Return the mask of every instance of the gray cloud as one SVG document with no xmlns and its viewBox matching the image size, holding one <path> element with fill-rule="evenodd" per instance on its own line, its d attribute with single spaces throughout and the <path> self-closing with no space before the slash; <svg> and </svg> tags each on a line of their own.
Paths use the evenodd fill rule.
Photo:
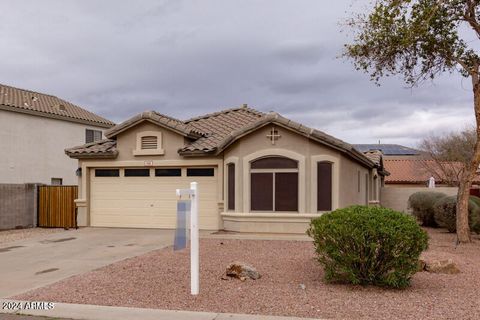
<svg viewBox="0 0 480 320">
<path fill-rule="evenodd" d="M 28 89 L 54 94 L 116 121 L 121 121 L 141 111 L 154 109 L 179 118 L 184 118 L 246 103 L 264 111 L 275 110 L 293 119 L 327 132 L 352 143 L 384 141 L 414 145 L 428 133 L 462 128 L 473 119 L 470 84 L 456 75 L 446 75 L 432 83 L 426 83 L 420 88 L 408 89 L 399 78 L 386 79 L 380 88 L 370 82 L 368 76 L 354 70 L 350 62 L 338 58 L 349 34 L 340 33 L 339 22 L 345 19 L 351 0 L 334 1 L 328 4 L 313 0 L 264 1 L 244 0 L 240 1 L 188 0 L 159 1 L 147 0 L 134 2 L 107 0 L 97 1 L 9 0 L 1 3 L 10 12 L 0 20 L 0 42 L 3 48 L 0 52 L 0 82 Z M 364 7 L 366 0 L 357 1 L 357 6 Z"/>
</svg>

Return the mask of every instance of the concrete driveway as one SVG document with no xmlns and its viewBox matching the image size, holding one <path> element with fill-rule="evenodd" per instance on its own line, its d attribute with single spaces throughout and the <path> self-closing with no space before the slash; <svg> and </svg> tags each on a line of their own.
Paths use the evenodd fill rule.
<svg viewBox="0 0 480 320">
<path fill-rule="evenodd" d="M 7 243 L 0 245 L 0 298 L 6 298 L 53 283 L 65 278 L 82 273 L 131 257 L 137 256 L 152 250 L 159 249 L 172 244 L 174 230 L 149 229 L 91 228 L 83 228 L 34 238 Z"/>
</svg>

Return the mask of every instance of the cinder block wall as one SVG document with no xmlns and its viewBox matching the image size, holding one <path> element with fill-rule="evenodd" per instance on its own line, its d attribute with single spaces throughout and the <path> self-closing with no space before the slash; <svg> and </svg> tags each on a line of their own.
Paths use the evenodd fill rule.
<svg viewBox="0 0 480 320">
<path fill-rule="evenodd" d="M 0 230 L 5 229 L 12 229 L 20 227 L 26 228 L 36 226 L 37 204 L 37 184 L 0 184 Z"/>
<path fill-rule="evenodd" d="M 431 191 L 440 192 L 444 193 L 449 196 L 457 194 L 458 188 L 454 187 L 439 187 L 431 189 L 424 187 L 383 187 L 381 190 L 381 206 L 393 209 L 397 211 L 408 213 L 408 199 L 410 195 L 416 192 L 423 191 Z"/>
</svg>

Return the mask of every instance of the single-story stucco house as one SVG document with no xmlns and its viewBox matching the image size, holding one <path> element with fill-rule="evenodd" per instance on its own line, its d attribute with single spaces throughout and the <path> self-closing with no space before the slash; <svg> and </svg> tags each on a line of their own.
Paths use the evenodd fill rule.
<svg viewBox="0 0 480 320">
<path fill-rule="evenodd" d="M 108 139 L 65 150 L 67 155 L 78 160 L 81 173 L 79 184 L 78 223 L 82 226 L 158 228 L 176 228 L 176 188 L 187 188 L 190 182 L 198 181 L 200 196 L 200 228 L 210 230 L 227 230 L 245 232 L 265 232 L 304 233 L 311 219 L 325 212 L 355 204 L 378 204 L 381 185 L 385 174 L 380 155 L 373 153 L 362 154 L 349 144 L 319 131 L 289 120 L 274 112 L 264 113 L 244 106 L 181 121 L 154 111 L 144 112 L 106 131 L 105 135 Z"/>
</svg>

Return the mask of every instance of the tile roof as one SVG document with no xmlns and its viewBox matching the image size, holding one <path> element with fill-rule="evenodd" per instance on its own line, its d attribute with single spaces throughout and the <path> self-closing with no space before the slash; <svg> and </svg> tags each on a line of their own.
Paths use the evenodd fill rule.
<svg viewBox="0 0 480 320">
<path fill-rule="evenodd" d="M 94 142 L 71 148 L 65 150 L 65 152 L 69 157 L 77 159 L 90 158 L 116 158 L 118 152 L 116 148 L 116 140 L 105 139 L 103 140 Z"/>
<path fill-rule="evenodd" d="M 435 160 L 421 159 L 397 159 L 393 160 L 389 159 L 384 159 L 384 163 L 385 169 L 391 174 L 385 178 L 385 183 L 404 183 L 406 184 L 411 183 L 415 184 L 424 183 L 426 184 L 429 178 L 433 176 L 438 183 L 441 183 L 445 176 L 442 177 L 441 170 L 435 170 L 436 172 L 432 174 L 432 172 L 436 166 Z M 479 183 L 480 177 L 477 175 L 474 181 Z"/>
<path fill-rule="evenodd" d="M 376 163 L 351 145 L 345 142 L 318 130 L 307 127 L 299 123 L 289 120 L 274 112 L 264 113 L 248 107 L 244 107 L 228 109 L 183 121 L 166 116 L 154 111 L 144 112 L 112 128 L 105 133 L 107 138 L 113 139 L 120 133 L 142 121 L 147 120 L 177 132 L 193 140 L 178 151 L 180 155 L 189 156 L 210 154 L 218 155 L 230 145 L 243 136 L 265 125 L 272 123 L 282 126 L 298 133 L 308 138 L 329 146 L 342 152 L 369 167 L 376 167 Z M 80 146 L 66 150 L 67 154 L 77 156 L 82 153 L 82 147 L 87 154 L 92 146 Z M 114 141 L 110 140 L 113 149 Z M 74 148 L 76 153 L 72 153 Z"/>
<path fill-rule="evenodd" d="M 379 150 L 385 155 L 420 155 L 421 151 L 415 149 L 400 145 L 396 144 L 354 144 L 353 146 L 358 150 L 362 152 L 366 152 L 375 150 Z"/>
<path fill-rule="evenodd" d="M 145 120 L 152 122 L 160 126 L 165 127 L 184 136 L 194 138 L 198 138 L 206 134 L 202 131 L 194 127 L 190 126 L 184 122 L 180 120 L 162 114 L 155 111 L 147 111 L 133 117 L 114 127 L 110 129 L 105 132 L 105 136 L 108 138 L 113 138 L 120 133 Z"/>
<path fill-rule="evenodd" d="M 0 109 L 4 109 L 10 111 L 27 113 L 70 121 L 84 123 L 107 128 L 112 127 L 114 123 L 82 108 L 55 96 L 17 88 L 0 84 Z"/>
<path fill-rule="evenodd" d="M 372 151 L 363 152 L 365 153 L 363 154 L 373 162 L 378 165 L 381 165 L 382 161 L 382 155 L 381 151 L 376 150 L 372 150 Z"/>
<path fill-rule="evenodd" d="M 180 153 L 197 152 L 212 152 L 216 150 L 223 140 L 234 132 L 256 122 L 264 116 L 265 114 L 259 111 L 246 107 L 237 108 L 229 109 L 186 120 L 185 123 L 189 126 L 194 128 L 199 131 L 205 133 L 202 137 L 181 149 Z"/>
</svg>

